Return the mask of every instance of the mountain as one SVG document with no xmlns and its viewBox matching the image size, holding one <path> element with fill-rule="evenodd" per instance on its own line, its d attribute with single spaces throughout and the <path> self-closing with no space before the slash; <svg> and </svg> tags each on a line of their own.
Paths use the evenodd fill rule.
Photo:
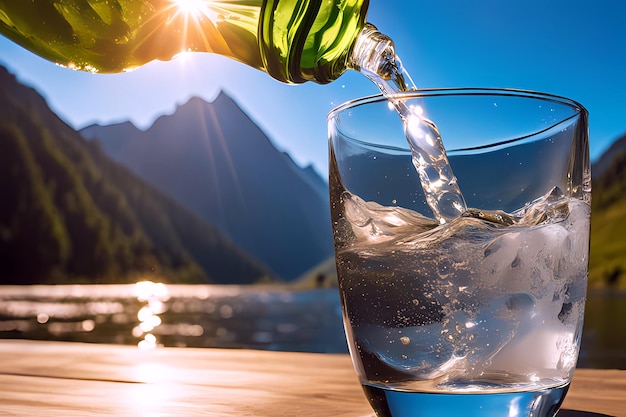
<svg viewBox="0 0 626 417">
<path fill-rule="evenodd" d="M 626 222 L 626 134 L 616 141 L 597 161 L 592 168 L 592 202 L 591 243 L 590 268 L 589 273 L 590 281 L 615 286 L 626 286 Z"/>
<path fill-rule="evenodd" d="M 55 115 L 36 91 L 17 82 L 16 78 L 0 66 L 0 196 L 0 284 L 63 283 L 112 283 L 131 282 L 151 275 L 168 282 L 252 283 L 272 278 L 271 272 L 234 244 L 213 227 L 140 179 L 123 166 L 111 160 L 96 142 L 89 142 Z"/>
<path fill-rule="evenodd" d="M 105 126 L 93 125 L 80 130 L 84 137 L 97 141 L 110 156 L 208 222 L 216 227 L 250 254 L 267 265 L 278 275 L 287 280 L 292 280 L 326 259 L 333 253 L 327 184 L 312 167 L 300 168 L 288 155 L 277 150 L 266 135 L 229 96 L 221 92 L 211 104 L 197 97 L 178 107 L 173 114 L 159 117 L 148 130 L 142 131 L 128 122 Z"/>
<path fill-rule="evenodd" d="M 626 133 L 613 142 L 611 146 L 593 163 L 592 170 L 592 175 L 601 177 L 613 162 L 614 157 L 621 152 L 626 151 Z"/>
</svg>

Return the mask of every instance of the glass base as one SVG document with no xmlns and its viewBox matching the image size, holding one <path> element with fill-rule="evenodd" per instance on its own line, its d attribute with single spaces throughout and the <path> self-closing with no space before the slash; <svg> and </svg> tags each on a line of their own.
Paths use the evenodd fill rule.
<svg viewBox="0 0 626 417">
<path fill-rule="evenodd" d="M 553 417 L 561 405 L 569 386 L 567 384 L 559 387 L 534 391 L 519 392 L 470 394 L 466 393 L 450 394 L 414 392 L 390 390 L 368 385 L 363 385 L 363 389 L 370 403 L 378 417 L 504 417 Z"/>
</svg>

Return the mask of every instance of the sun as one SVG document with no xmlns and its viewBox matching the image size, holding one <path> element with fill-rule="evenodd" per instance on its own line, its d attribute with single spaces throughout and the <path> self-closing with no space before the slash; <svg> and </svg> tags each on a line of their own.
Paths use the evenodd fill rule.
<svg viewBox="0 0 626 417">
<path fill-rule="evenodd" d="M 177 10 L 176 13 L 185 14 L 183 15 L 192 16 L 198 18 L 203 14 L 203 10 L 206 6 L 204 0 L 171 0 L 171 1 Z"/>
<path fill-rule="evenodd" d="M 205 17 L 213 21 L 216 19 L 215 12 L 212 11 L 210 5 L 211 2 L 207 0 L 169 0 L 175 10 L 173 17 L 182 16 L 186 19 L 190 18 L 197 22 Z"/>
<path fill-rule="evenodd" d="M 182 36 L 181 43 L 181 49 L 176 58 L 184 58 L 195 49 L 191 48 L 185 49 L 189 38 L 199 39 L 207 45 L 209 41 L 206 37 L 204 27 L 208 24 L 215 25 L 219 18 L 219 14 L 216 10 L 216 0 L 169 0 L 169 5 L 165 10 L 169 15 L 166 23 L 175 27 L 177 32 L 180 32 Z"/>
</svg>

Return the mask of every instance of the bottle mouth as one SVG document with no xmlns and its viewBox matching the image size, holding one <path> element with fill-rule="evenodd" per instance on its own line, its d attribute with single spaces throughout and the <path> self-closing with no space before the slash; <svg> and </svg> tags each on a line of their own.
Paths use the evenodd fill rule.
<svg viewBox="0 0 626 417">
<path fill-rule="evenodd" d="M 348 67 L 363 74 L 376 84 L 383 94 L 387 96 L 395 93 L 416 90 L 415 84 L 408 73 L 404 68 L 399 57 L 397 56 L 395 46 L 393 40 L 388 36 L 379 31 L 372 23 L 366 23 L 357 37 L 351 54 L 348 63 Z"/>
</svg>

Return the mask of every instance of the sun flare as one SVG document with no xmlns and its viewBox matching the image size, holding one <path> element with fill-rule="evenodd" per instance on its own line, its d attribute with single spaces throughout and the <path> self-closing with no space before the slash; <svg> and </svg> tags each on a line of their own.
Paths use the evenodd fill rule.
<svg viewBox="0 0 626 417">
<path fill-rule="evenodd" d="M 172 2 L 176 7 L 178 12 L 183 14 L 190 15 L 196 17 L 200 17 L 205 7 L 204 0 L 172 0 Z"/>
<path fill-rule="evenodd" d="M 194 48 L 184 49 L 188 38 L 200 38 L 205 45 L 210 44 L 207 38 L 203 28 L 206 24 L 207 19 L 213 26 L 219 17 L 219 13 L 214 10 L 215 5 L 213 1 L 209 0 L 168 0 L 170 4 L 166 9 L 170 15 L 166 23 L 174 25 L 182 35 L 181 51 L 175 56 L 184 62 L 188 56 L 189 52 L 193 52 Z"/>
<path fill-rule="evenodd" d="M 216 13 L 211 10 L 210 1 L 206 0 L 170 0 L 175 10 L 174 16 L 182 16 L 186 18 L 191 18 L 198 21 L 205 17 L 213 21 L 217 18 Z"/>
</svg>

